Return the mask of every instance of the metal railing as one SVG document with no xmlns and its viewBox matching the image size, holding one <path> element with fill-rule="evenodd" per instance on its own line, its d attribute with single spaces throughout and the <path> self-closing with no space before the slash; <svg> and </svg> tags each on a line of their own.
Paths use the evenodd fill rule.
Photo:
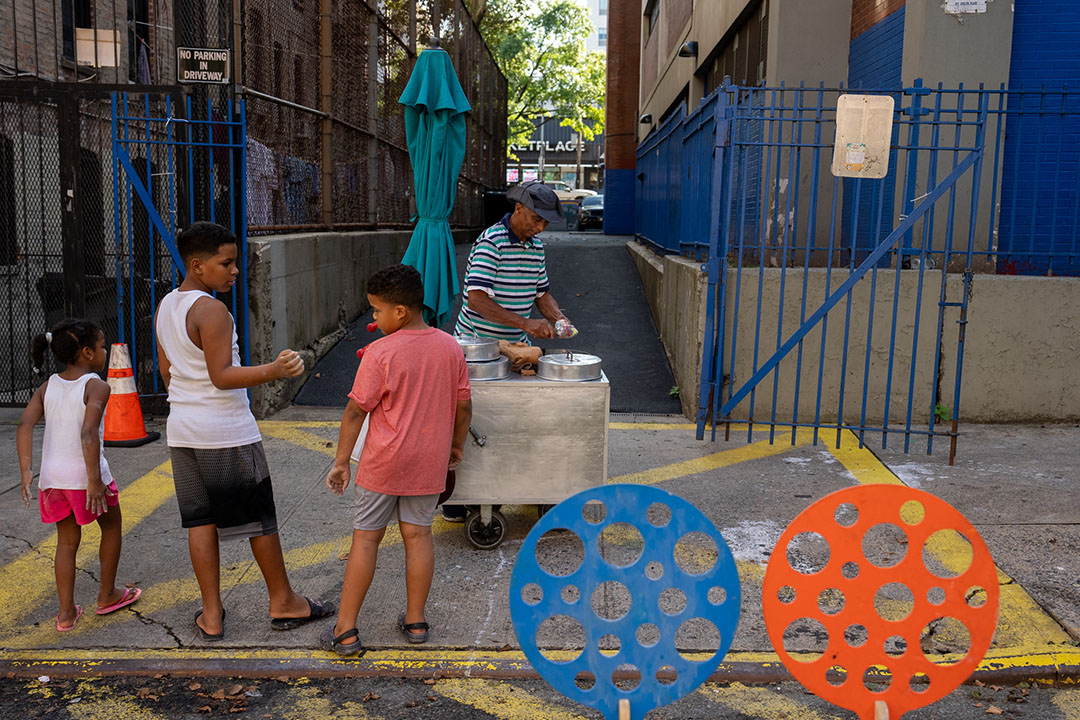
<svg viewBox="0 0 1080 720">
<path fill-rule="evenodd" d="M 708 202 L 720 201 L 711 184 L 715 105 L 721 91 L 729 94 L 730 121 L 745 122 L 743 143 L 749 150 L 734 161 L 746 163 L 731 174 L 730 201 L 738 206 L 740 216 L 732 237 L 755 237 L 767 227 L 764 243 L 747 258 L 776 266 L 782 261 L 784 232 L 807 235 L 792 249 L 801 263 L 803 253 L 809 253 L 811 266 L 846 265 L 863 254 L 909 214 L 921 195 L 949 170 L 963 143 L 970 140 L 982 100 L 986 101 L 988 121 L 985 138 L 987 194 L 977 209 L 974 271 L 1034 275 L 1080 275 L 1080 142 L 1080 90 L 1009 88 L 928 88 L 918 81 L 909 89 L 854 90 L 860 94 L 890 94 L 897 101 L 890 172 L 882 182 L 850 181 L 839 184 L 832 251 L 825 228 L 831 217 L 832 176 L 812 157 L 817 150 L 832 153 L 836 100 L 845 88 L 805 87 L 756 88 L 723 86 L 692 113 L 678 112 L 650 134 L 638 148 L 637 235 L 663 252 L 705 258 L 707 251 Z M 955 262 L 956 249 L 942 243 L 955 230 L 965 230 L 972 219 L 956 217 L 957 196 L 950 196 L 950 210 L 933 214 L 906 235 L 905 242 L 882 259 L 882 267 L 907 267 L 924 252 L 931 266 L 962 270 Z M 762 188 L 763 174 L 771 168 L 773 183 Z M 671 176 L 675 168 L 682 168 L 680 180 Z M 903 101 L 914 97 L 914 110 Z"/>
</svg>

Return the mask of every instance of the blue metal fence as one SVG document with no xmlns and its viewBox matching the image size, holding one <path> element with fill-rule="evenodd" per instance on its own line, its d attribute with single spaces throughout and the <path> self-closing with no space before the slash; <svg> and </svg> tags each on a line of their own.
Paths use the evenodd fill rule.
<svg viewBox="0 0 1080 720">
<path fill-rule="evenodd" d="M 218 296 L 229 306 L 236 321 L 242 361 L 249 361 L 247 232 L 246 219 L 246 160 L 245 109 L 243 99 L 217 105 L 212 101 L 166 95 L 112 93 L 112 132 L 115 252 L 117 260 L 116 287 L 118 325 L 114 337 L 128 344 L 141 395 L 157 395 L 165 392 L 158 373 L 157 344 L 152 322 L 157 303 L 183 280 L 185 270 L 174 240 L 178 231 L 195 220 L 208 220 L 228 227 L 237 238 L 240 273 L 232 291 Z"/>
<path fill-rule="evenodd" d="M 925 437 L 929 453 L 937 436 L 946 436 L 955 452 L 968 295 L 974 273 L 1080 274 L 1080 142 L 1080 92 L 927 87 L 917 80 L 908 88 L 857 89 L 858 94 L 889 94 L 895 99 L 895 111 L 889 174 L 881 180 L 834 178 L 830 172 L 838 98 L 845 88 L 755 88 L 724 85 L 690 114 L 676 113 L 640 144 L 638 165 L 637 236 L 660 250 L 702 259 L 709 279 L 698 430 L 739 419 L 758 426 L 806 428 L 816 443 L 822 429 L 853 429 L 863 441 L 868 432 L 903 435 L 905 451 L 915 437 Z M 670 179 L 671 168 L 681 169 L 677 181 Z M 955 323 L 955 341 L 944 337 Z"/>
</svg>

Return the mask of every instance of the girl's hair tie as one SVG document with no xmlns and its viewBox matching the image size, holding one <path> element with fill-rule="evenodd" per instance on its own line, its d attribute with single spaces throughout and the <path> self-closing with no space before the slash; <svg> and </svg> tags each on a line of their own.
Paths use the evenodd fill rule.
<svg viewBox="0 0 1080 720">
<path fill-rule="evenodd" d="M 53 338 L 52 334 L 50 331 L 46 331 L 45 336 L 46 342 L 51 343 Z"/>
</svg>

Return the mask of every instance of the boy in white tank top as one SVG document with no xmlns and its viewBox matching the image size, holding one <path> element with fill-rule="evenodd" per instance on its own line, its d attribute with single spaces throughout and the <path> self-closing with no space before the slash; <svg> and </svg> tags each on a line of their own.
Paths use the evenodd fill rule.
<svg viewBox="0 0 1080 720">
<path fill-rule="evenodd" d="M 202 597 L 202 608 L 195 614 L 195 623 L 205 640 L 223 639 L 225 610 L 220 597 L 219 539 L 248 538 L 269 592 L 269 611 L 272 629 L 287 630 L 332 614 L 334 606 L 296 594 L 289 583 L 279 539 L 272 489 L 259 429 L 250 409 L 245 389 L 277 379 L 300 376 L 304 368 L 299 354 L 286 348 L 272 363 L 248 367 L 240 365 L 235 323 L 225 304 L 210 293 L 231 291 L 238 275 L 236 238 L 228 229 L 213 223 L 197 221 L 177 236 L 177 247 L 187 270 L 183 283 L 161 301 L 155 320 L 160 370 L 166 386 L 170 408 L 166 431 L 183 528 L 188 528 L 189 552 Z"/>
</svg>

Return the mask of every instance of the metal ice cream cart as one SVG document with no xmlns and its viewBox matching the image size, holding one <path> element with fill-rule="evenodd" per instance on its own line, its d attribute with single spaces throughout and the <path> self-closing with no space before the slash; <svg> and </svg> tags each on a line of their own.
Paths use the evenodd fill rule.
<svg viewBox="0 0 1080 720">
<path fill-rule="evenodd" d="M 471 506 L 465 525 L 466 538 L 476 547 L 486 549 L 497 547 L 506 536 L 507 521 L 495 506 L 503 504 L 535 504 L 544 508 L 606 481 L 607 470 L 610 385 L 595 356 L 565 351 L 549 351 L 541 358 L 534 376 L 525 376 L 509 371 L 509 361 L 502 355 L 491 356 L 490 346 L 481 352 L 467 339 L 459 338 L 469 362 L 473 406 L 472 437 L 466 444 L 462 462 L 456 471 L 456 484 L 449 503 Z"/>
</svg>

